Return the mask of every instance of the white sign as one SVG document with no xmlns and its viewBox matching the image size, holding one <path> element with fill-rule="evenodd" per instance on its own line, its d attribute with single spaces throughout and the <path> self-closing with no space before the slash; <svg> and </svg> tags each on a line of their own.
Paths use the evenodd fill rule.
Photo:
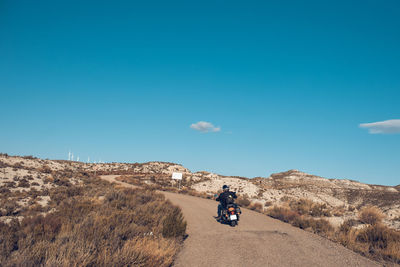
<svg viewBox="0 0 400 267">
<path fill-rule="evenodd" d="M 177 173 L 173 172 L 172 177 L 172 179 L 181 180 L 182 180 L 182 173 Z"/>
</svg>

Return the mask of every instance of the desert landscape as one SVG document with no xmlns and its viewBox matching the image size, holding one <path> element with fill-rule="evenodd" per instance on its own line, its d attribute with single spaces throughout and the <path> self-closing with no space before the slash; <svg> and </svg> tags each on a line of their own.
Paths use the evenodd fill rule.
<svg viewBox="0 0 400 267">
<path fill-rule="evenodd" d="M 63 246 L 60 235 L 77 234 L 72 226 L 64 226 L 63 222 L 71 217 L 76 217 L 77 222 L 84 223 L 86 219 L 72 210 L 68 211 L 72 202 L 84 210 L 101 213 L 107 210 L 112 214 L 125 206 L 131 205 L 133 219 L 139 211 L 147 215 L 148 201 L 164 201 L 159 192 L 167 191 L 209 199 L 213 199 L 215 194 L 220 192 L 223 184 L 228 184 L 239 196 L 238 202 L 241 206 L 280 220 L 343 245 L 371 259 L 393 264 L 400 263 L 400 197 L 399 186 L 395 187 L 363 184 L 356 181 L 341 179 L 327 179 L 294 170 L 273 174 L 265 178 L 228 177 L 203 171 L 193 173 L 179 164 L 160 162 L 134 163 L 85 163 L 74 161 L 40 159 L 29 156 L 23 157 L 0 154 L 0 183 L 1 201 L 0 218 L 1 232 L 1 263 L 5 266 L 10 259 L 17 265 L 32 262 L 39 264 L 66 263 L 65 255 L 72 252 L 71 244 L 65 245 L 65 251 L 57 253 L 54 247 L 52 254 L 33 259 L 32 247 L 37 248 L 36 239 L 46 239 L 47 245 L 41 244 L 42 248 L 55 246 Z M 162 265 L 167 266 L 171 264 L 183 241 L 186 227 L 182 215 L 178 209 L 172 218 L 150 216 L 147 223 L 133 229 L 123 230 L 130 232 L 131 236 L 123 241 L 113 241 L 120 244 L 110 250 L 96 252 L 92 256 L 79 255 L 75 263 L 84 265 L 89 262 L 100 263 L 97 258 L 101 255 L 109 255 L 109 260 L 117 262 L 116 253 L 134 254 L 135 251 L 128 251 L 125 243 L 141 235 L 140 242 L 144 242 L 143 248 L 135 244 L 136 251 L 143 249 L 147 251 L 135 260 L 153 266 Z M 119 194 L 128 194 L 120 187 L 112 187 L 100 178 L 111 177 L 115 180 L 134 185 L 141 199 L 149 198 L 134 205 Z M 180 190 L 171 178 L 172 172 L 179 172 L 183 174 L 182 184 Z M 116 227 L 131 227 L 123 220 L 108 222 Z M 157 243 L 149 243 L 147 235 L 158 235 Z M 178 222 L 179 230 L 167 225 L 168 220 Z M 175 209 L 169 202 L 164 202 L 162 210 Z M 18 237 L 3 237 L 14 232 L 26 233 Z M 32 224 L 53 230 L 38 231 Z M 89 246 L 95 244 L 82 244 L 83 240 L 76 241 L 81 246 Z M 27 243 L 27 231 L 31 240 L 35 245 Z M 155 253 L 151 246 L 157 246 L 160 250 Z M 100 244 L 103 248 L 112 245 Z M 164 244 L 168 249 L 161 249 Z M 100 207 L 97 212 L 94 207 Z"/>
<path fill-rule="evenodd" d="M 74 162 L 43 160 L 30 157 L 12 157 L 1 153 L 0 168 L 1 172 L 0 187 L 0 266 L 170 266 L 185 237 L 186 223 L 179 208 L 166 201 L 164 196 L 152 190 L 140 189 L 130 189 L 114 187 L 94 175 L 96 166 Z"/>
<path fill-rule="evenodd" d="M 249 267 L 360 266 L 400 266 L 400 181 L 398 167 L 400 160 L 400 1 L 156 1 L 15 1 L 5 0 L 0 3 L 0 93 L 1 119 L 0 142 L 0 267 L 73 266 L 207 267 L 212 266 Z"/>
</svg>

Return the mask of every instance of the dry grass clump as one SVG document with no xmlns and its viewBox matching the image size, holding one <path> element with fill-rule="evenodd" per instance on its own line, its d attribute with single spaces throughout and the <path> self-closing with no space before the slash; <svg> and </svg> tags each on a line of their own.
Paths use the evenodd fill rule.
<svg viewBox="0 0 400 267">
<path fill-rule="evenodd" d="M 279 206 L 274 206 L 266 211 L 268 216 L 278 219 L 284 222 L 289 223 L 293 225 L 302 229 L 308 230 L 323 236 L 331 236 L 335 230 L 332 226 L 327 220 L 321 219 L 315 219 L 308 216 L 302 215 L 297 211 L 293 210 L 289 207 Z"/>
<path fill-rule="evenodd" d="M 293 200 L 289 202 L 289 205 L 291 209 L 298 212 L 299 214 L 304 215 L 309 215 L 313 217 L 323 217 L 321 216 L 330 217 L 331 213 L 326 204 L 317 203 L 312 201 L 308 199 L 300 199 L 298 200 Z"/>
<path fill-rule="evenodd" d="M 237 204 L 242 207 L 247 207 L 251 205 L 251 202 L 246 195 L 244 196 L 239 196 L 236 201 Z"/>
<path fill-rule="evenodd" d="M 382 221 L 385 217 L 381 210 L 377 207 L 368 205 L 361 210 L 358 216 L 359 222 L 366 224 L 365 228 L 357 229 L 353 228 L 354 222 L 345 221 L 339 229 L 339 236 L 338 240 L 344 245 L 360 253 L 376 260 L 383 260 L 400 264 L 400 232 L 390 228 L 382 224 Z"/>
<path fill-rule="evenodd" d="M 20 180 L 19 181 L 19 182 L 17 186 L 17 187 L 28 188 L 30 187 L 30 184 L 28 180 L 24 178 Z"/>
<path fill-rule="evenodd" d="M 1 199 L 0 202 L 0 216 L 8 216 L 17 215 L 20 208 L 20 207 L 16 202 L 15 200 L 7 199 Z"/>
<path fill-rule="evenodd" d="M 170 266 L 186 231 L 186 223 L 179 208 L 175 207 L 161 195 L 150 190 L 140 189 L 112 189 L 108 184 L 95 180 L 86 182 L 86 186 L 63 186 L 53 189 L 49 193 L 51 200 L 49 204 L 55 211 L 44 216 L 40 214 L 41 208 L 35 203 L 29 211 L 33 216 L 26 216 L 21 222 L 13 219 L 10 224 L 0 223 L 0 266 L 138 266 Z M 16 207 L 10 207 L 7 213 Z"/>
<path fill-rule="evenodd" d="M 268 215 L 273 218 L 278 219 L 284 222 L 290 223 L 290 222 L 294 221 L 295 218 L 299 216 L 299 214 L 289 208 L 281 206 L 273 206 L 273 207 L 267 210 L 267 215 Z"/>
<path fill-rule="evenodd" d="M 180 208 L 176 207 L 172 210 L 173 211 L 168 213 L 166 217 L 163 219 L 162 226 L 162 233 L 163 237 L 167 238 L 176 237 L 182 237 L 185 235 L 186 227 L 186 222 L 185 222 L 182 214 Z"/>
<path fill-rule="evenodd" d="M 385 261 L 400 264 L 400 232 L 383 225 L 379 223 L 367 226 L 361 229 L 353 228 L 354 222 L 350 221 L 345 221 L 340 228 L 337 234 L 337 241 L 343 245 L 363 255 L 371 258 L 377 260 Z"/>
<path fill-rule="evenodd" d="M 328 221 L 323 219 L 315 219 L 311 217 L 316 214 L 315 209 L 319 212 L 316 213 L 324 216 L 326 207 L 322 206 L 317 206 L 311 201 L 301 200 L 297 202 L 291 201 L 282 206 L 273 206 L 267 210 L 267 214 L 272 217 L 291 224 L 302 229 L 309 230 L 317 234 L 327 237 L 332 240 L 338 242 L 347 247 L 359 253 L 372 259 L 377 260 L 400 264 L 400 232 L 383 225 L 382 221 L 384 217 L 383 213 L 377 207 L 367 206 L 360 211 L 359 220 L 350 219 L 345 221 L 336 231 Z M 358 229 L 355 227 L 361 222 L 365 224 L 364 228 Z"/>
<path fill-rule="evenodd" d="M 253 203 L 251 203 L 248 207 L 249 209 L 254 210 L 260 212 L 264 211 L 263 210 L 263 205 L 261 203 L 257 202 Z"/>
<path fill-rule="evenodd" d="M 384 215 L 380 209 L 374 206 L 367 206 L 362 209 L 361 210 L 359 214 L 359 220 L 363 223 L 373 225 L 377 225 L 375 224 L 381 223 L 385 216 Z"/>
</svg>

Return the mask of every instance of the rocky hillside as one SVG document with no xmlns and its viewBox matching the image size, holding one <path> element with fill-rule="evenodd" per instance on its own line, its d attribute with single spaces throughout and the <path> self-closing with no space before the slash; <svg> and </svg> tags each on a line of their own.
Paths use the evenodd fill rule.
<svg viewBox="0 0 400 267">
<path fill-rule="evenodd" d="M 174 186 L 175 181 L 171 180 L 172 172 L 183 172 L 183 186 L 211 195 L 217 193 L 224 183 L 230 185 L 233 190 L 253 202 L 259 202 L 263 208 L 274 205 L 279 205 L 295 200 L 308 199 L 317 203 L 324 204 L 333 211 L 331 216 L 327 218 L 334 226 L 338 226 L 347 219 L 356 218 L 358 210 L 367 205 L 373 205 L 379 207 L 386 216 L 385 223 L 392 228 L 400 229 L 400 186 L 394 187 L 364 184 L 356 181 L 340 179 L 328 179 L 295 170 L 273 174 L 267 178 L 260 177 L 249 179 L 242 177 L 236 177 L 224 176 L 203 171 L 194 173 L 178 164 L 162 162 L 132 163 L 105 163 L 97 164 L 58 160 L 46 160 L 30 157 L 18 157 L 0 153 L 0 191 L 9 190 L 13 191 L 22 190 L 50 188 L 66 181 L 75 184 L 79 183 L 81 176 L 112 175 L 110 174 L 129 176 L 139 184 L 154 184 L 160 186 Z"/>
<path fill-rule="evenodd" d="M 297 170 L 289 170 L 289 171 L 273 174 L 267 178 L 260 177 L 251 179 L 217 176 L 219 177 L 198 183 L 193 186 L 196 190 L 206 192 L 214 192 L 218 190 L 222 184 L 230 184 L 233 189 L 240 193 L 245 194 L 253 201 L 259 202 L 264 206 L 277 205 L 281 205 L 290 201 L 304 199 L 308 199 L 314 202 L 324 204 L 334 212 L 328 219 L 333 225 L 338 226 L 346 219 L 356 218 L 357 212 L 363 207 L 369 205 L 377 206 L 383 211 L 386 216 L 385 223 L 389 226 L 400 230 L 400 191 L 398 186 L 396 187 L 364 184 L 356 181 L 341 179 L 328 179 L 313 175 L 308 174 Z"/>
</svg>

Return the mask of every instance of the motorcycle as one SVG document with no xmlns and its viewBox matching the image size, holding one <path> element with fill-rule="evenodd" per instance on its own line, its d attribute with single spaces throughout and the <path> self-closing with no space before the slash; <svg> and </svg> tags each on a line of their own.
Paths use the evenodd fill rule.
<svg viewBox="0 0 400 267">
<path fill-rule="evenodd" d="M 234 203 L 234 199 L 230 196 L 227 201 L 227 204 L 226 209 L 223 209 L 221 214 L 221 218 L 220 222 L 222 223 L 229 224 L 233 227 L 237 225 L 240 219 L 241 212 L 240 207 L 236 204 Z"/>
<path fill-rule="evenodd" d="M 222 212 L 221 221 L 219 222 L 223 223 L 228 224 L 233 227 L 239 224 L 240 216 L 241 212 L 240 207 L 239 207 L 235 204 L 228 204 L 226 209 L 223 209 Z"/>
</svg>

